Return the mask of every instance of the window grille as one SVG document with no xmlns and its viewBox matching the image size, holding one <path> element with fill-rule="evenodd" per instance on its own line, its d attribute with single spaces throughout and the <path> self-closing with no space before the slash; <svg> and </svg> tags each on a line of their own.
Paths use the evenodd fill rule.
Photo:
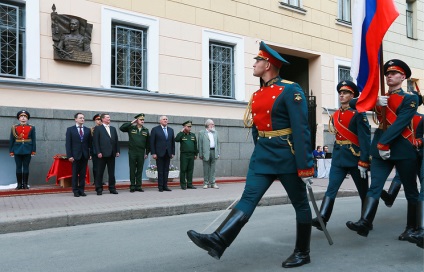
<svg viewBox="0 0 424 272">
<path fill-rule="evenodd" d="M 340 66 L 338 68 L 338 76 L 339 82 L 343 80 L 347 80 L 352 81 L 353 79 L 350 75 L 350 67 Z"/>
<path fill-rule="evenodd" d="M 111 84 L 115 87 L 146 89 L 147 85 L 146 79 L 147 77 L 147 50 L 146 46 L 147 30 L 123 25 L 113 24 L 112 27 L 112 63 L 112 80 Z"/>
<path fill-rule="evenodd" d="M 25 10 L 24 6 L 12 5 L 0 3 L 0 76 L 15 77 L 24 77 L 24 59 L 25 29 Z"/>
<path fill-rule="evenodd" d="M 338 9 L 339 17 L 339 21 L 340 21 L 351 24 L 351 0 L 339 0 Z"/>
<path fill-rule="evenodd" d="M 209 80 L 209 92 L 210 96 L 220 97 L 225 98 L 234 98 L 234 48 L 233 46 L 214 43 L 209 43 L 209 71 L 210 75 Z"/>
</svg>

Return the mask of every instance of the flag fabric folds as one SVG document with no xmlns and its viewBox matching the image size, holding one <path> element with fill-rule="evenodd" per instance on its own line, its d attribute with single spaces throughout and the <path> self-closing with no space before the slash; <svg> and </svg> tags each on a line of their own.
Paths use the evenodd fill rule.
<svg viewBox="0 0 424 272">
<path fill-rule="evenodd" d="M 379 54 L 380 48 L 385 34 L 399 14 L 393 0 L 354 0 L 352 22 L 353 46 L 351 76 L 357 81 L 357 85 L 361 94 L 356 105 L 356 109 L 360 112 L 364 112 L 374 107 L 378 96 L 380 75 Z"/>
</svg>

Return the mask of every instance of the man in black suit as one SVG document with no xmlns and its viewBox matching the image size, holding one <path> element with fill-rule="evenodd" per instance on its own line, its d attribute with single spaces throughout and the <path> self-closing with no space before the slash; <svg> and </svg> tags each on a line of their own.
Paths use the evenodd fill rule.
<svg viewBox="0 0 424 272">
<path fill-rule="evenodd" d="M 157 167 L 158 173 L 158 188 L 160 192 L 167 191 L 172 191 L 168 187 L 168 177 L 170 161 L 175 155 L 175 147 L 174 132 L 172 128 L 168 127 L 168 118 L 165 116 L 160 116 L 160 125 L 155 127 L 151 129 L 150 145 L 152 157 L 156 160 Z"/>
<path fill-rule="evenodd" d="M 68 159 L 72 164 L 72 189 L 75 197 L 86 196 L 85 191 L 84 193 L 86 174 L 87 164 L 90 157 L 90 149 L 92 142 L 92 137 L 90 129 L 84 126 L 83 125 L 85 120 L 83 113 L 76 113 L 74 116 L 76 124 L 75 126 L 68 127 L 66 133 L 66 154 Z"/>
<path fill-rule="evenodd" d="M 115 175 L 115 157 L 119 157 L 120 153 L 120 149 L 118 140 L 118 136 L 116 128 L 110 125 L 110 115 L 107 113 L 102 113 L 101 115 L 102 125 L 98 126 L 94 131 L 93 142 L 94 140 L 94 147 L 97 153 L 97 157 L 99 158 L 97 173 L 97 177 L 95 179 L 96 184 L 95 184 L 97 195 L 102 195 L 103 187 L 103 183 L 102 185 L 104 171 L 107 165 L 109 178 L 108 187 L 111 194 L 118 194 L 115 186 L 116 182 Z"/>
</svg>

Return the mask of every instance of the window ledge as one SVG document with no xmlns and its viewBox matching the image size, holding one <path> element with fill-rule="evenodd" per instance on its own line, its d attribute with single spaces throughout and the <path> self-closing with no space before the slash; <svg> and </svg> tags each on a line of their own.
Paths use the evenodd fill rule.
<svg viewBox="0 0 424 272">
<path fill-rule="evenodd" d="M 340 25 L 345 27 L 352 28 L 352 23 L 350 22 L 345 21 L 340 19 L 336 19 L 336 24 Z"/>
<path fill-rule="evenodd" d="M 308 11 L 304 9 L 299 7 L 294 6 L 281 2 L 278 3 L 280 4 L 279 8 L 281 8 L 289 10 L 305 15 L 307 12 Z"/>
<path fill-rule="evenodd" d="M 213 97 L 206 98 L 181 95 L 159 93 L 154 91 L 117 88 L 103 88 L 67 85 L 37 82 L 21 81 L 0 78 L 0 89 L 13 89 L 37 92 L 63 93 L 77 95 L 82 95 L 99 96 L 113 98 L 121 98 L 136 99 L 149 101 L 164 101 L 187 104 L 197 104 L 212 105 L 226 107 L 246 108 L 247 102 L 230 99 L 217 98 Z"/>
</svg>

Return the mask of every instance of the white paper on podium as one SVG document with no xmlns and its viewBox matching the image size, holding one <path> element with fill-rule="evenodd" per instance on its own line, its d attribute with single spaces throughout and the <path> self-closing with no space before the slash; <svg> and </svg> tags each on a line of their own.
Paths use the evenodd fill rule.
<svg viewBox="0 0 424 272">
<path fill-rule="evenodd" d="M 317 162 L 318 170 L 318 174 L 317 178 L 328 178 L 329 176 L 331 165 L 332 159 L 318 159 Z"/>
</svg>

